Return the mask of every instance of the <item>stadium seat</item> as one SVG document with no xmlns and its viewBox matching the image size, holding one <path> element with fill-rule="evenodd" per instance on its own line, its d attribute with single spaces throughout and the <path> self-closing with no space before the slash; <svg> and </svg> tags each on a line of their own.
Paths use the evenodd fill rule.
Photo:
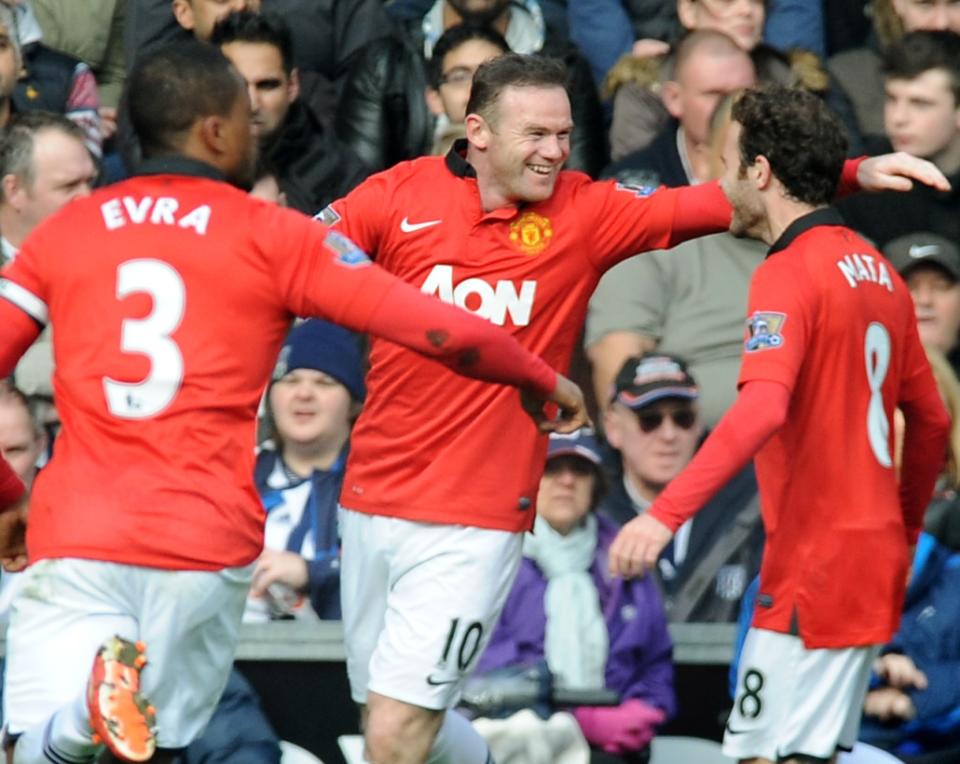
<svg viewBox="0 0 960 764">
<path fill-rule="evenodd" d="M 293 743 L 284 740 L 280 741 L 281 755 L 281 764 L 323 764 L 322 760 L 309 751 Z"/>
<path fill-rule="evenodd" d="M 735 760 L 722 754 L 721 744 L 714 741 L 700 738 L 681 736 L 658 736 L 653 739 L 651 746 L 651 758 L 649 764 L 676 764 L 680 762 L 696 762 L 696 764 L 735 764 Z"/>
</svg>

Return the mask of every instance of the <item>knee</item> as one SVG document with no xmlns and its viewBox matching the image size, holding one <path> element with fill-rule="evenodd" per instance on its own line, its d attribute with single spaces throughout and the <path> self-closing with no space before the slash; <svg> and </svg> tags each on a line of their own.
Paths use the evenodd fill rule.
<svg viewBox="0 0 960 764">
<path fill-rule="evenodd" d="M 382 699 L 378 702 L 368 703 L 364 726 L 365 756 L 373 764 L 395 764 L 399 762 L 414 761 L 426 755 L 432 745 L 443 717 L 443 713 L 389 699 Z"/>
</svg>

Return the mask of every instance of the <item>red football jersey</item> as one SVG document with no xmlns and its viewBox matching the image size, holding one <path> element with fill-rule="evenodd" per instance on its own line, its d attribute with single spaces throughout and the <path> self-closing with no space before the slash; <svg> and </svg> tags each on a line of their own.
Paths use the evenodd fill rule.
<svg viewBox="0 0 960 764">
<path fill-rule="evenodd" d="M 730 207 L 716 184 L 678 189 L 660 189 L 651 195 L 610 182 L 595 183 L 583 174 L 562 171 L 550 200 L 483 212 L 473 168 L 453 151 L 446 158 L 430 157 L 403 163 L 372 177 L 317 217 L 343 231 L 383 267 L 424 291 L 503 326 L 526 348 L 543 357 L 553 368 L 566 369 L 583 324 L 587 303 L 601 274 L 620 260 L 636 252 L 669 247 L 695 236 L 727 229 Z M 537 486 L 545 460 L 546 441 L 520 409 L 516 390 L 464 380 L 390 342 L 373 341 L 368 378 L 369 399 L 353 431 L 342 497 L 342 505 L 359 511 L 425 521 L 519 531 L 532 527 Z"/>
<path fill-rule="evenodd" d="M 391 285 L 385 280 L 369 284 L 369 260 L 346 240 L 300 214 L 258 201 L 220 181 L 198 163 L 167 161 L 167 172 L 194 173 L 145 175 L 106 188 L 71 204 L 36 229 L 0 282 L 5 311 L 20 308 L 42 324 L 49 318 L 54 327 L 55 395 L 63 425 L 51 463 L 38 475 L 32 494 L 27 543 L 31 560 L 47 557 L 83 557 L 161 568 L 214 569 L 251 562 L 262 548 L 263 511 L 253 484 L 256 408 L 293 315 L 317 315 L 363 330 L 361 321 Z"/>
<path fill-rule="evenodd" d="M 755 457 L 767 538 L 754 626 L 786 633 L 798 628 L 807 648 L 842 647 L 886 642 L 896 629 L 902 605 L 907 569 L 907 536 L 893 461 L 893 414 L 898 402 L 916 400 L 936 387 L 917 333 L 913 304 L 906 286 L 887 261 L 864 240 L 845 227 L 836 213 L 826 208 L 799 219 L 782 236 L 752 278 L 740 384 L 756 379 L 780 382 L 792 392 L 788 420 Z"/>
</svg>

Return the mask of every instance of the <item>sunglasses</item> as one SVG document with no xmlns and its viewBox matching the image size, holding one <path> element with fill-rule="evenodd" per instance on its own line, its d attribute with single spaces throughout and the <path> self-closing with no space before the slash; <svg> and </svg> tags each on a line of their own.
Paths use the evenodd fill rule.
<svg viewBox="0 0 960 764">
<path fill-rule="evenodd" d="M 680 409 L 671 412 L 653 411 L 645 411 L 635 412 L 642 433 L 651 433 L 659 429 L 666 417 L 670 418 L 677 427 L 684 430 L 690 430 L 696 422 L 697 416 L 693 409 Z"/>
</svg>

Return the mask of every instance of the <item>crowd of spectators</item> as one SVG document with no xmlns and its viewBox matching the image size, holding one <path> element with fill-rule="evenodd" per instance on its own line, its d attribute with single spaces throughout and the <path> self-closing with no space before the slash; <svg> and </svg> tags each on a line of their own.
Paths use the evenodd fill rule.
<svg viewBox="0 0 960 764">
<path fill-rule="evenodd" d="M 0 261 L 8 262 L 34 226 L 79 194 L 135 172 L 139 148 L 120 97 L 124 77 L 139 54 L 167 41 L 192 36 L 219 46 L 247 83 L 269 197 L 311 216 L 370 175 L 407 159 L 448 152 L 462 135 L 471 77 L 481 63 L 511 50 L 563 59 L 575 124 L 568 167 L 651 193 L 658 185 L 691 185 L 718 178 L 731 103 L 742 89 L 773 82 L 819 93 L 842 119 L 853 155 L 901 149 L 933 161 L 954 184 L 950 193 L 919 186 L 909 192 L 854 196 L 838 202 L 846 221 L 882 249 L 911 289 L 920 329 L 952 416 L 960 405 L 960 24 L 960 3 L 941 0 L 397 0 L 0 0 Z M 535 664 L 573 686 L 603 686 L 620 694 L 619 706 L 575 708 L 573 714 L 593 752 L 639 762 L 655 732 L 686 700 L 674 696 L 667 622 L 735 622 L 747 585 L 757 574 L 763 538 L 755 478 L 748 467 L 678 534 L 651 579 L 626 584 L 607 577 L 604 553 L 617 526 L 642 512 L 684 466 L 734 398 L 748 282 L 767 252 L 759 242 L 718 234 L 623 262 L 604 276 L 591 302 L 577 374 L 592 383 L 600 432 L 553 438 L 539 495 L 537 533 L 529 538 L 520 574 L 481 669 L 489 672 Z M 364 401 L 362 342 L 332 325 L 310 320 L 293 328 L 267 393 L 256 480 L 267 513 L 266 542 L 254 579 L 247 620 L 340 618 L 336 505 L 352 423 Z M 960 559 L 956 447 L 931 510 L 908 598 L 903 629 L 880 663 L 867 704 L 864 738 L 907 758 L 960 748 L 960 613 L 949 601 Z M 20 473 L 28 484 L 57 427 L 49 336 L 43 337 L 18 370 L 12 388 L 0 390 L 0 452 L 30 455 Z M 264 761 L 280 760 L 276 738 L 247 681 L 235 671 L 216 717 L 193 753 L 247 744 Z M 3 576 L 0 603 L 16 588 Z"/>
</svg>

